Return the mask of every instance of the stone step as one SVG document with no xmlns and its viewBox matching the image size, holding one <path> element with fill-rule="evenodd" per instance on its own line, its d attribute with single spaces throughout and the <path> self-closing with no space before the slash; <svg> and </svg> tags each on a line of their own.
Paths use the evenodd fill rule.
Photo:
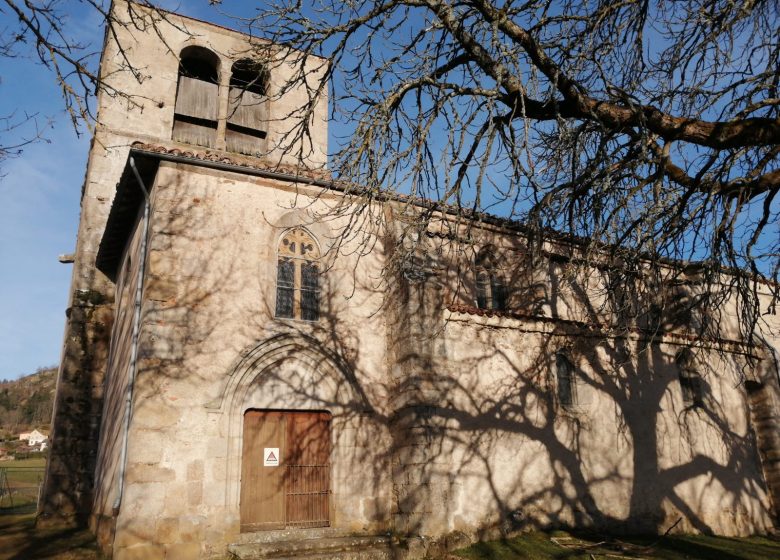
<svg viewBox="0 0 780 560">
<path fill-rule="evenodd" d="M 314 528 L 293 528 L 240 533 L 236 544 L 259 543 L 269 543 L 281 541 L 295 541 L 307 539 L 320 539 L 327 538 L 346 537 L 355 534 L 345 529 L 329 527 L 316 527 Z"/>
<path fill-rule="evenodd" d="M 274 557 L 274 560 L 395 560 L 396 558 L 390 548 L 370 548 L 356 551 L 344 551 L 332 553 L 312 554 L 308 554 L 300 556 Z"/>
<path fill-rule="evenodd" d="M 318 560 L 322 558 L 329 558 L 347 560 L 383 560 L 391 558 L 391 539 L 387 536 L 324 536 L 312 538 L 295 538 L 284 540 L 238 543 L 229 545 L 228 550 L 236 558 L 240 560 L 252 560 L 269 559 L 282 560 L 290 558 L 312 560 Z"/>
</svg>

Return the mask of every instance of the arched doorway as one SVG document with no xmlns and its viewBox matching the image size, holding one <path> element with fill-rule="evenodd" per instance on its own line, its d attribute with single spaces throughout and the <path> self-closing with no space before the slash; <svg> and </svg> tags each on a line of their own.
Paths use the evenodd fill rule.
<svg viewBox="0 0 780 560">
<path fill-rule="evenodd" d="M 326 426 L 318 429 L 327 432 L 328 451 L 329 463 L 328 513 L 327 522 L 333 528 L 366 521 L 361 512 L 353 508 L 356 499 L 376 500 L 380 504 L 383 522 L 389 515 L 388 487 L 390 474 L 383 462 L 385 446 L 376 444 L 384 427 L 375 422 L 371 405 L 354 374 L 344 361 L 314 338 L 303 334 L 286 332 L 275 335 L 246 348 L 231 367 L 220 392 L 207 406 L 212 413 L 226 444 L 224 450 L 216 449 L 214 453 L 225 453 L 225 506 L 237 531 L 247 532 L 285 527 L 312 527 L 323 518 L 306 518 L 285 512 L 281 517 L 279 502 L 272 517 L 251 518 L 244 515 L 248 504 L 261 502 L 272 497 L 262 487 L 245 485 L 246 481 L 263 473 L 244 472 L 249 464 L 262 466 L 264 449 L 278 447 L 267 438 L 267 431 L 277 431 L 277 437 L 287 436 L 289 412 L 327 414 Z M 249 421 L 254 412 L 283 414 L 285 426 L 245 428 L 245 422 L 259 423 L 260 417 Z M 348 474 L 358 465 L 373 467 L 365 469 L 363 482 L 357 486 L 344 483 L 355 478 Z M 276 479 L 276 491 L 286 493 L 283 479 Z M 314 433 L 317 428 L 299 430 L 297 425 L 294 432 Z M 301 413 L 299 422 L 314 421 Z M 279 444 L 280 456 L 286 446 Z M 253 454 L 248 449 L 263 450 Z"/>
</svg>

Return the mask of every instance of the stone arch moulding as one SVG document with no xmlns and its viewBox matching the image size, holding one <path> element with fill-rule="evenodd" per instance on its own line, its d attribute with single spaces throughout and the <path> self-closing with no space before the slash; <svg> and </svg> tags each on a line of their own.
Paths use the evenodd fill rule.
<svg viewBox="0 0 780 560">
<path fill-rule="evenodd" d="M 219 415 L 220 432 L 225 445 L 226 470 L 225 505 L 237 513 L 239 508 L 243 414 L 250 409 L 328 410 L 336 418 L 352 415 L 369 415 L 374 411 L 350 367 L 334 352 L 312 337 L 296 332 L 275 335 L 244 350 L 231 368 L 219 396 L 205 406 L 208 410 Z"/>
<path fill-rule="evenodd" d="M 211 411 L 227 412 L 241 403 L 250 387 L 263 382 L 270 370 L 284 362 L 296 363 L 303 366 L 303 370 L 308 372 L 310 382 L 326 385 L 338 398 L 322 405 L 359 407 L 364 414 L 372 411 L 372 407 L 352 370 L 343 359 L 312 336 L 296 332 L 278 334 L 257 343 L 245 349 L 231 367 L 220 393 L 217 397 L 204 406 Z"/>
</svg>

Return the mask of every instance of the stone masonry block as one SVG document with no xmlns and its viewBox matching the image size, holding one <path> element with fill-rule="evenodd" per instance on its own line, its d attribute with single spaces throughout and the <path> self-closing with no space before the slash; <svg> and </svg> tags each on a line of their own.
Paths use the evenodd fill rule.
<svg viewBox="0 0 780 560">
<path fill-rule="evenodd" d="M 196 460 L 190 462 L 187 467 L 187 481 L 199 481 L 203 480 L 204 474 L 204 464 L 202 460 Z"/>
<path fill-rule="evenodd" d="M 213 438 L 209 440 L 207 452 L 209 457 L 216 458 L 224 458 L 226 455 L 227 446 L 227 442 L 226 438 Z"/>
<path fill-rule="evenodd" d="M 202 541 L 203 533 L 205 526 L 205 521 L 203 517 L 199 516 L 184 516 L 179 518 L 179 534 L 180 540 L 185 542 L 194 541 Z"/>
<path fill-rule="evenodd" d="M 157 535 L 156 542 L 164 544 L 169 544 L 177 542 L 180 540 L 179 531 L 179 518 L 175 517 L 171 518 L 164 518 L 158 521 L 157 526 Z"/>
<path fill-rule="evenodd" d="M 165 560 L 165 549 L 162 545 L 146 544 L 125 548 L 121 548 L 114 551 L 113 560 Z"/>
<path fill-rule="evenodd" d="M 128 482 L 125 489 L 125 493 L 122 506 L 123 512 L 129 515 L 131 519 L 138 519 L 140 516 L 157 514 L 162 511 L 163 501 L 165 494 L 166 483 L 158 482 L 148 482 L 130 483 Z"/>
<path fill-rule="evenodd" d="M 149 544 L 154 541 L 155 533 L 154 521 L 151 518 L 145 521 L 141 518 L 133 520 L 132 524 L 124 524 L 116 529 L 116 536 L 113 544 L 114 550 L 132 548 L 137 546 Z"/>
<path fill-rule="evenodd" d="M 225 493 L 224 484 L 214 483 L 206 486 L 203 491 L 203 504 L 207 506 L 220 506 L 224 505 L 226 498 Z"/>
<path fill-rule="evenodd" d="M 213 480 L 218 481 L 223 481 L 227 479 L 227 473 L 226 462 L 223 460 L 216 460 L 212 462 L 211 469 L 211 475 Z"/>
<path fill-rule="evenodd" d="M 141 402 L 134 415 L 135 428 L 160 429 L 164 427 L 174 426 L 180 420 L 182 412 L 178 409 L 169 405 L 160 399 L 148 399 Z M 137 382 L 139 387 L 154 387 L 154 384 L 149 383 L 149 375 L 145 372 L 139 372 L 138 380 Z"/>
<path fill-rule="evenodd" d="M 175 480 L 175 471 L 172 469 L 158 466 L 154 464 L 140 463 L 134 463 L 129 466 L 127 470 L 127 476 L 126 480 L 128 483 L 141 482 L 169 482 Z"/>
<path fill-rule="evenodd" d="M 189 542 L 187 543 L 180 543 L 168 545 L 165 547 L 166 553 L 166 560 L 191 560 L 199 557 L 200 549 L 200 545 L 196 542 Z"/>
<path fill-rule="evenodd" d="M 164 513 L 170 516 L 178 516 L 185 515 L 188 511 L 187 499 L 185 497 L 187 494 L 187 483 L 173 483 L 166 486 L 164 502 Z"/>
<path fill-rule="evenodd" d="M 187 501 L 190 506 L 197 506 L 202 504 L 203 500 L 203 485 L 202 481 L 187 482 Z"/>
<path fill-rule="evenodd" d="M 169 440 L 160 432 L 149 430 L 141 430 L 136 437 L 130 439 L 128 446 L 128 456 L 133 457 L 138 463 L 158 463 L 162 458 L 164 446 Z"/>
</svg>

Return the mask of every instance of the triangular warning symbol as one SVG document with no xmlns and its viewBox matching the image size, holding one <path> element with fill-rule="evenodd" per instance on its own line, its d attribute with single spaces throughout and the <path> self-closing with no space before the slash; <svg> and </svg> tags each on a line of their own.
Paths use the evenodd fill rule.
<svg viewBox="0 0 780 560">
<path fill-rule="evenodd" d="M 276 461 L 277 459 L 273 451 L 271 451 L 268 456 L 267 459 L 269 461 Z"/>
</svg>

